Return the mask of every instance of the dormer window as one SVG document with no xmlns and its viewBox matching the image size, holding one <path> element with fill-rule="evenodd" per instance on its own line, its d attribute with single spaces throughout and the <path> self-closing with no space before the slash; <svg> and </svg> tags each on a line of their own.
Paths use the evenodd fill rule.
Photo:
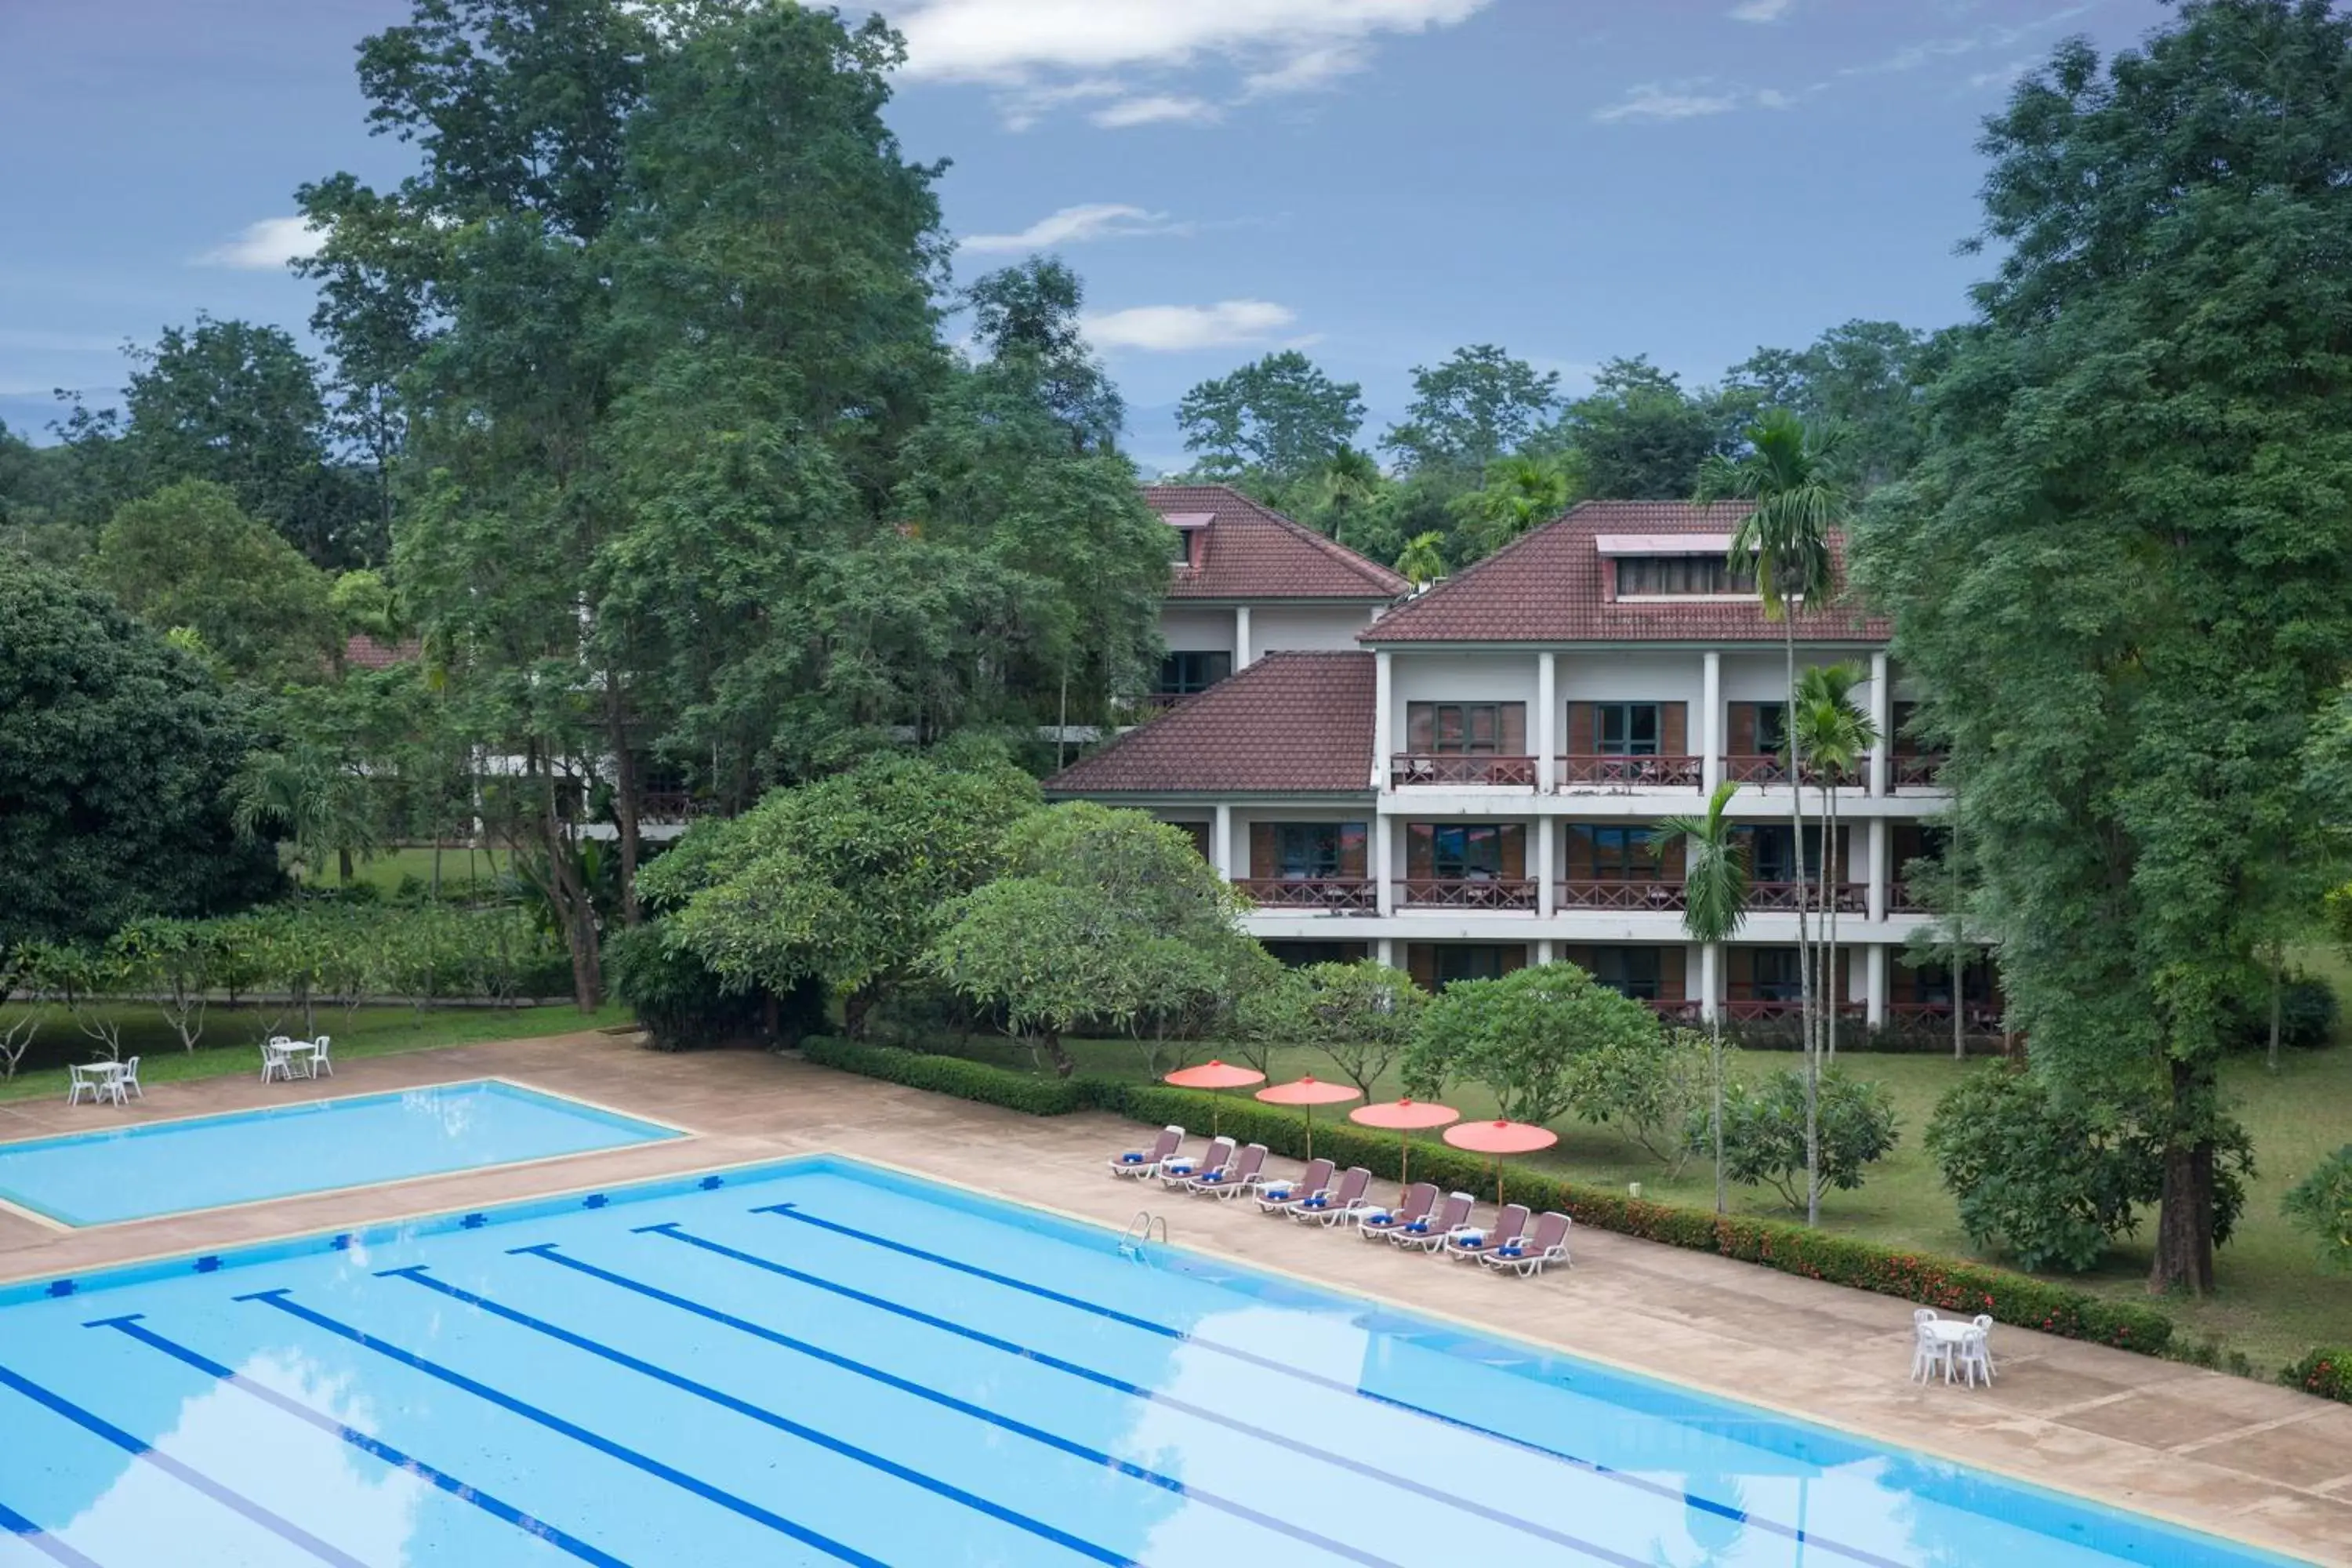
<svg viewBox="0 0 2352 1568">
<path fill-rule="evenodd" d="M 1595 542 L 1602 560 L 1609 598 L 1621 602 L 1706 598 L 1752 599 L 1758 591 L 1754 570 L 1733 571 L 1727 559 L 1732 540 L 1728 534 L 1673 533 L 1637 535 L 1601 535 Z"/>
<path fill-rule="evenodd" d="M 1208 524 L 1213 520 L 1213 512 L 1160 514 L 1162 521 L 1169 525 L 1174 536 L 1171 542 L 1171 563 L 1178 568 L 1198 567 L 1201 563 L 1202 550 Z"/>
</svg>

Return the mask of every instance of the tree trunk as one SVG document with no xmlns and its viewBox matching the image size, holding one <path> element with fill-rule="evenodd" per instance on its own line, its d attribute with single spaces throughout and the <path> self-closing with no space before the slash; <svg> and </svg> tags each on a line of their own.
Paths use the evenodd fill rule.
<svg viewBox="0 0 2352 1568">
<path fill-rule="evenodd" d="M 1825 782 L 1823 788 L 1823 837 L 1822 852 L 1822 903 L 1826 931 L 1822 968 L 1826 1000 L 1823 1014 L 1826 1065 L 1833 1068 L 1836 1057 L 1838 1019 L 1846 998 L 1838 966 L 1839 900 L 1843 890 L 1843 882 L 1832 879 L 1836 858 L 1838 818 L 1834 794 Z"/>
<path fill-rule="evenodd" d="M 2214 1281 L 2214 1144 L 2210 1133 L 2200 1131 L 2195 1142 L 2183 1142 L 2177 1133 L 2164 1150 L 2161 1199 L 2148 1289 L 2153 1294 L 2180 1289 L 2199 1298 L 2211 1292 Z M 2207 1126 L 2212 1088 L 2210 1068 L 2178 1060 L 2171 1067 L 2171 1113 L 2176 1125 Z"/>
<path fill-rule="evenodd" d="M 1717 1215 L 1724 1215 L 1727 1210 L 1722 1124 L 1723 1100 L 1722 1074 L 1722 1024 L 1718 1005 L 1711 1029 L 1711 1105 L 1710 1124 L 1715 1169 L 1715 1205 Z"/>
<path fill-rule="evenodd" d="M 845 1034 L 851 1038 L 864 1038 L 874 999 L 872 990 L 865 985 L 848 991 L 843 1001 Z"/>
<path fill-rule="evenodd" d="M 2267 1069 L 2274 1074 L 2279 1070 L 2281 1044 L 2283 992 L 2283 944 L 2275 942 L 2271 946 L 2269 1028 L 2267 1052 Z"/>
<path fill-rule="evenodd" d="M 619 876 L 622 916 L 625 925 L 635 927 L 641 920 L 635 880 L 639 857 L 640 781 L 635 759 L 630 749 L 628 729 L 616 672 L 608 662 L 604 673 L 608 743 L 613 749 L 615 771 L 614 808 L 620 860 Z"/>
<path fill-rule="evenodd" d="M 1782 728 L 1790 772 L 1791 816 L 1800 956 L 1801 998 L 1801 1037 L 1805 1059 L 1807 1224 L 1819 1223 L 1819 1136 L 1818 1106 L 1820 1059 L 1815 1018 L 1816 987 L 1807 910 L 1808 882 L 1803 857 L 1802 762 L 1795 720 L 1798 688 L 1794 657 L 1793 606 L 1783 606 L 1786 693 Z"/>
<path fill-rule="evenodd" d="M 352 851 L 347 847 L 339 847 L 338 852 L 339 879 L 341 885 L 348 887 L 353 879 L 354 867 Z"/>
<path fill-rule="evenodd" d="M 583 1013 L 593 1013 L 602 1002 L 601 965 L 594 916 L 570 837 L 557 807 L 557 789 L 551 771 L 541 775 L 543 783 L 541 822 L 543 847 L 547 858 L 549 897 L 564 936 L 572 963 L 576 1006 Z"/>
<path fill-rule="evenodd" d="M 435 827 L 435 836 L 431 866 L 431 898 L 436 904 L 440 900 L 443 846 L 438 824 Z"/>
<path fill-rule="evenodd" d="M 1074 1073 L 1075 1063 L 1063 1047 L 1058 1030 L 1048 1028 L 1042 1033 L 1041 1041 L 1054 1065 L 1058 1078 L 1066 1079 Z"/>
<path fill-rule="evenodd" d="M 1947 848 L 1947 899 L 1951 927 L 1950 972 L 1954 1061 L 1965 1061 L 1966 1055 L 1964 991 L 1965 954 L 1961 894 L 1960 824 L 1955 810 Z"/>
</svg>

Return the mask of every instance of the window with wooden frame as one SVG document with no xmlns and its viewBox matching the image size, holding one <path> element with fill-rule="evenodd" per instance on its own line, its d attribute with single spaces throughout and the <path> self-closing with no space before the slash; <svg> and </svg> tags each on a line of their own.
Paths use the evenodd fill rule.
<svg viewBox="0 0 2352 1568">
<path fill-rule="evenodd" d="M 1526 710 L 1525 702 L 1461 702 L 1415 701 L 1407 704 L 1407 751 L 1433 755 L 1484 755 L 1523 756 L 1527 754 Z"/>
<path fill-rule="evenodd" d="M 1785 751 L 1785 703 L 1741 701 L 1727 704 L 1728 754 L 1735 756 L 1779 756 Z"/>
<path fill-rule="evenodd" d="M 1677 701 L 1643 702 L 1570 703 L 1567 709 L 1566 752 L 1569 756 L 1683 756 L 1687 754 L 1687 703 Z"/>
<path fill-rule="evenodd" d="M 1629 555 L 1614 557 L 1615 594 L 1618 598 L 1752 595 L 1758 591 L 1754 566 L 1734 572 L 1725 555 L 1711 553 L 1698 554 L 1658 555 Z"/>
<path fill-rule="evenodd" d="M 1563 823 L 1568 881 L 1651 881 L 1674 879 L 1653 852 L 1653 831 L 1649 826 L 1610 824 Z M 1674 877 L 1679 877 L 1679 854 L 1675 855 Z"/>
<path fill-rule="evenodd" d="M 1367 874 L 1369 826 L 1363 822 L 1330 823 L 1254 823 L 1251 826 L 1251 875 L 1255 878 L 1297 880 L 1362 879 Z"/>
<path fill-rule="evenodd" d="M 1157 693 L 1162 695 L 1187 695 L 1199 693 L 1231 677 L 1233 654 L 1220 650 L 1170 652 L 1161 660 Z"/>
<path fill-rule="evenodd" d="M 1409 823 L 1407 829 L 1406 878 L 1415 881 L 1520 880 L 1526 878 L 1526 828 L 1524 824 Z"/>
<path fill-rule="evenodd" d="M 1809 824 L 1804 834 L 1805 856 L 1801 870 L 1794 851 L 1795 839 L 1792 826 L 1782 822 L 1735 826 L 1734 836 L 1744 843 L 1751 882 L 1780 885 L 1818 879 L 1822 868 L 1823 827 Z M 1842 828 L 1833 846 L 1832 880 L 1846 880 L 1848 838 Z"/>
</svg>

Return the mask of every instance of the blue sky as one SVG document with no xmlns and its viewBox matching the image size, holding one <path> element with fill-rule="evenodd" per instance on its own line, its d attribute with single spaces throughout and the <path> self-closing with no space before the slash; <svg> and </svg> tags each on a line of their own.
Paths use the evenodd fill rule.
<svg viewBox="0 0 2352 1568">
<path fill-rule="evenodd" d="M 893 116 L 911 156 L 954 160 L 941 191 L 965 279 L 1043 243 L 1086 276 L 1093 332 L 1135 409 L 1131 446 L 1146 464 L 1181 462 L 1170 411 L 1187 387 L 1278 345 L 1296 344 L 1366 392 L 1370 439 L 1402 413 L 1412 368 L 1465 342 L 1494 341 L 1577 384 L 1608 356 L 1639 353 L 1700 382 L 1763 344 L 1796 345 L 1856 315 L 1935 327 L 1966 315 L 1965 288 L 1986 263 L 1953 251 L 1976 225 L 1977 128 L 2016 73 L 2074 32 L 2115 48 L 2164 19 L 2155 0 L 886 0 L 911 50 Z M 404 0 L 0 0 L 0 150 L 11 220 L 0 226 L 0 418 L 29 434 L 54 416 L 53 385 L 110 402 L 124 374 L 119 345 L 206 310 L 302 327 L 309 290 L 283 270 L 295 185 L 341 167 L 388 183 L 404 167 L 399 144 L 367 135 L 351 61 L 359 38 L 406 14 Z"/>
</svg>

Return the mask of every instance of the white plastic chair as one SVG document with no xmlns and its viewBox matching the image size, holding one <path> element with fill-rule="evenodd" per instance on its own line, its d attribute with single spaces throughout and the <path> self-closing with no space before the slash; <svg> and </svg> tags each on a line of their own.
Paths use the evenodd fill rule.
<svg viewBox="0 0 2352 1568">
<path fill-rule="evenodd" d="M 1990 1352 L 1989 1340 L 1995 1321 L 1988 1314 L 1979 1314 L 1971 1320 L 1976 1342 L 1976 1360 L 1989 1385 L 1995 1375 L 1994 1361 Z M 1968 1352 L 1964 1343 L 1962 1354 L 1965 1362 Z"/>
<path fill-rule="evenodd" d="M 1972 1325 L 1961 1333 L 1958 1344 L 1958 1363 L 1968 1386 L 1975 1387 L 1979 1373 L 1989 1387 L 1994 1378 L 1988 1346 L 1988 1335 L 1984 1328 Z"/>
<path fill-rule="evenodd" d="M 118 1103 L 127 1103 L 127 1096 L 133 1093 L 143 1101 L 143 1089 L 139 1081 L 140 1056 L 134 1055 L 124 1063 L 114 1079 L 115 1097 Z"/>
<path fill-rule="evenodd" d="M 310 1060 L 310 1076 L 314 1078 L 323 1072 L 327 1076 L 333 1076 L 330 1055 L 331 1037 L 321 1034 L 314 1040 Z"/>
<path fill-rule="evenodd" d="M 265 1084 L 275 1078 L 290 1082 L 292 1079 L 291 1054 L 286 1047 L 291 1043 L 288 1037 L 277 1036 L 268 1039 L 262 1046 L 263 1062 L 261 1079 Z"/>
<path fill-rule="evenodd" d="M 94 1102 L 101 1102 L 113 1097 L 111 1064 L 104 1063 L 69 1064 L 69 1085 L 68 1104 L 78 1104 L 86 1091 Z"/>
<path fill-rule="evenodd" d="M 1937 1315 L 1932 1309 L 1919 1308 L 1914 1311 L 1915 1350 L 1910 1376 L 1914 1382 L 1929 1382 L 1938 1368 L 1942 1368 L 1947 1383 L 1951 1379 L 1951 1346 L 1937 1331 Z"/>
</svg>

